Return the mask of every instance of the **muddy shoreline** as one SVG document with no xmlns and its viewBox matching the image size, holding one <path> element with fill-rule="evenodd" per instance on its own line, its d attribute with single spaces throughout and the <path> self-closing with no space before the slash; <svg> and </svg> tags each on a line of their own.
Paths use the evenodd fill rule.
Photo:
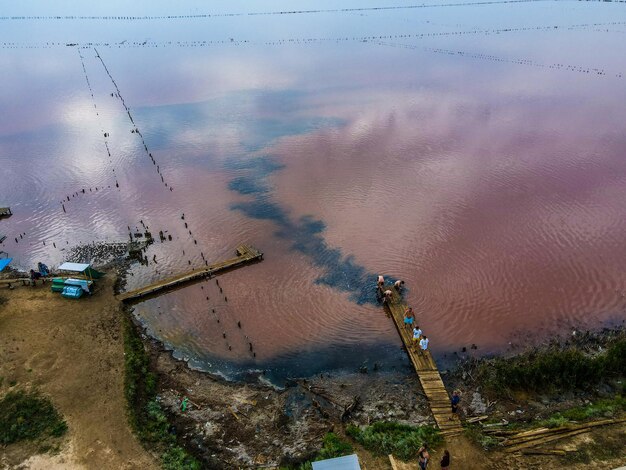
<svg viewBox="0 0 626 470">
<path fill-rule="evenodd" d="M 282 390 L 262 384 L 231 382 L 221 377 L 190 368 L 186 362 L 178 359 L 156 339 L 147 336 L 139 323 L 135 322 L 135 328 L 149 352 L 152 371 L 158 375 L 158 399 L 176 430 L 180 443 L 193 455 L 203 462 L 219 462 L 222 468 L 275 468 L 280 465 L 294 464 L 314 457 L 326 432 L 342 433 L 347 424 L 368 425 L 378 421 L 394 421 L 415 425 L 434 423 L 416 375 L 411 370 L 387 371 L 379 370 L 337 374 L 322 374 L 306 379 L 294 379 Z M 491 421 L 526 424 L 546 418 L 559 411 L 581 406 L 618 393 L 619 383 L 603 383 L 588 390 L 577 390 L 561 394 L 519 393 L 504 399 L 493 399 L 471 375 L 480 364 L 488 364 L 493 358 L 460 358 L 456 367 L 442 374 L 448 393 L 459 389 L 462 394 L 461 412 L 464 417 L 488 416 Z M 615 338 L 623 334 L 623 329 L 606 329 L 595 332 L 578 332 L 569 339 L 558 338 L 531 349 L 540 352 L 549 347 L 576 347 L 588 354 L 596 354 Z M 495 462 L 501 457 L 512 468 L 524 468 L 516 457 L 500 455 L 496 452 L 491 454 L 484 468 L 501 468 Z M 188 408 L 184 411 L 180 408 L 186 398 Z M 518 351 L 505 357 L 514 357 L 522 352 Z M 551 469 L 550 462 L 544 464 Z"/>
<path fill-rule="evenodd" d="M 135 327 L 149 352 L 151 368 L 158 377 L 158 400 L 166 411 L 186 449 L 201 461 L 221 461 L 225 468 L 241 467 L 246 468 L 271 467 L 304 461 L 315 456 L 324 435 L 348 422 L 364 425 L 381 420 L 391 420 L 416 424 L 433 424 L 426 399 L 418 393 L 419 382 L 416 376 L 402 372 L 376 372 L 333 375 L 326 374 L 306 379 L 294 379 L 282 390 L 260 384 L 230 382 L 220 377 L 192 369 L 183 361 L 177 359 L 158 341 L 146 335 L 136 322 Z M 188 400 L 186 411 L 181 409 L 184 398 Z"/>
</svg>

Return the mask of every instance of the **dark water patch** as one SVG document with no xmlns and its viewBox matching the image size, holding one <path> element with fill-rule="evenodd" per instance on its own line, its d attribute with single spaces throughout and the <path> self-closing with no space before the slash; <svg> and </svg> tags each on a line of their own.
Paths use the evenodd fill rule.
<svg viewBox="0 0 626 470">
<path fill-rule="evenodd" d="M 368 271 L 357 263 L 352 256 L 345 256 L 340 249 L 329 247 L 322 235 L 325 228 L 323 221 L 314 219 L 310 216 L 304 216 L 294 223 L 284 209 L 266 195 L 258 197 L 254 200 L 234 204 L 230 207 L 235 210 L 239 210 L 249 217 L 262 220 L 272 220 L 278 227 L 277 236 L 292 242 L 291 248 L 308 256 L 316 267 L 322 268 L 325 272 L 316 282 L 346 292 L 350 292 L 350 299 L 361 305 L 366 303 L 377 304 L 374 286 L 375 274 Z"/>
<path fill-rule="evenodd" d="M 247 159 L 233 159 L 226 162 L 225 167 L 234 170 L 253 170 L 257 176 L 267 176 L 271 173 L 282 169 L 286 166 L 277 161 L 273 156 L 263 156 L 263 157 Z"/>
<path fill-rule="evenodd" d="M 230 190 L 235 191 L 241 194 L 245 195 L 256 194 L 260 194 L 267 193 L 269 189 L 266 184 L 252 177 L 237 177 L 229 182 L 228 186 Z"/>
<path fill-rule="evenodd" d="M 366 345 L 331 344 L 312 350 L 302 350 L 295 354 L 280 355 L 269 360 L 255 361 L 224 360 L 205 354 L 199 356 L 194 353 L 194 359 L 188 359 L 189 366 L 203 371 L 217 373 L 229 380 L 255 383 L 260 381 L 270 383 L 275 386 L 284 387 L 291 378 L 307 378 L 331 371 L 335 373 L 353 373 L 358 371 L 367 372 L 378 371 L 382 373 L 401 370 L 409 373 L 412 369 L 405 352 L 395 344 L 382 342 Z M 173 354 L 179 359 L 187 359 L 180 351 Z M 172 349 L 170 345 L 166 345 L 166 349 Z"/>
<path fill-rule="evenodd" d="M 255 219 L 264 220 L 270 220 L 276 222 L 279 226 L 286 227 L 290 225 L 289 219 L 285 211 L 277 204 L 273 202 L 267 197 L 261 197 L 256 200 L 232 204 L 230 209 L 242 211 L 247 216 Z"/>
</svg>

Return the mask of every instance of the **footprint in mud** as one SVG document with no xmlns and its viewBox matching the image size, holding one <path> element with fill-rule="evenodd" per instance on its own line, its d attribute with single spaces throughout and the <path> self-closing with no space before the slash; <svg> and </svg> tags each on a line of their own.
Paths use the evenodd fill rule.
<svg viewBox="0 0 626 470">
<path fill-rule="evenodd" d="M 84 455 L 85 462 L 86 461 L 108 460 L 110 456 L 114 451 L 99 439 L 95 439 L 86 451 Z"/>
<path fill-rule="evenodd" d="M 25 369 L 31 369 L 36 372 L 47 371 L 52 371 L 57 361 L 57 354 L 54 352 L 48 351 L 50 352 L 44 352 L 38 353 L 29 358 L 25 363 Z"/>
</svg>

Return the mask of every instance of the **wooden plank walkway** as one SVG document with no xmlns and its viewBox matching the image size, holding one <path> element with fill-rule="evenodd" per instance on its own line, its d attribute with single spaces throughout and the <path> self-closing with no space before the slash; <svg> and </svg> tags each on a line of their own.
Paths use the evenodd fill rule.
<svg viewBox="0 0 626 470">
<path fill-rule="evenodd" d="M 252 262 L 263 260 L 263 253 L 254 248 L 247 245 L 240 245 L 237 249 L 237 256 L 233 258 L 223 261 L 179 275 L 160 280 L 144 287 L 123 293 L 117 296 L 118 300 L 125 302 L 129 302 L 158 294 L 176 288 L 193 281 L 216 275 Z"/>
<path fill-rule="evenodd" d="M 429 403 L 435 421 L 444 436 L 457 435 L 463 431 L 460 420 L 457 415 L 451 413 L 451 401 L 430 351 L 423 352 L 412 344 L 412 330 L 404 327 L 404 313 L 407 306 L 401 297 L 393 286 L 388 286 L 384 288 L 393 291 L 392 299 L 385 308 L 394 321 L 403 343 L 416 372 Z M 420 320 L 416 319 L 418 325 Z"/>
</svg>

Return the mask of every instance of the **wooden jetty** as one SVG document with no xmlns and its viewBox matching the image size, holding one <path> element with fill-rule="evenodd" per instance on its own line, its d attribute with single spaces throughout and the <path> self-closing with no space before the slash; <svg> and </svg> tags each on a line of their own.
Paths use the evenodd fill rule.
<svg viewBox="0 0 626 470">
<path fill-rule="evenodd" d="M 4 217 L 8 217 L 12 215 L 12 213 L 10 207 L 0 207 L 0 218 Z"/>
<path fill-rule="evenodd" d="M 245 245 L 241 245 L 236 248 L 237 255 L 236 257 L 223 261 L 179 275 L 167 278 L 153 283 L 144 287 L 123 293 L 117 296 L 118 300 L 125 302 L 131 302 L 137 300 L 179 287 L 190 282 L 213 276 L 238 267 L 263 259 L 263 253 L 252 247 Z"/>
<path fill-rule="evenodd" d="M 385 290 L 391 290 L 393 294 L 391 300 L 386 306 L 386 310 L 393 319 L 414 368 L 417 374 L 437 425 L 445 437 L 460 434 L 463 430 L 460 420 L 457 415 L 451 412 L 451 401 L 430 351 L 421 352 L 418 345 L 414 346 L 412 342 L 412 331 L 404 326 L 404 314 L 407 307 L 402 298 L 393 286 L 386 286 Z"/>
</svg>

